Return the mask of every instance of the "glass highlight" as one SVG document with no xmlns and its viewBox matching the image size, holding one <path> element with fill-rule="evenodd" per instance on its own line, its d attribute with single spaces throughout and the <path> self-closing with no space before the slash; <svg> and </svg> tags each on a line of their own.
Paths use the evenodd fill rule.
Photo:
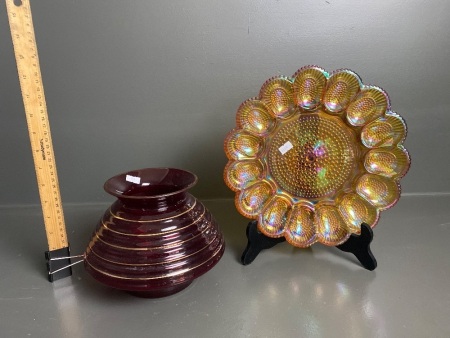
<svg viewBox="0 0 450 338">
<path fill-rule="evenodd" d="M 230 189 L 236 192 L 235 203 L 238 211 L 246 217 L 258 220 L 258 229 L 268 237 L 285 237 L 290 244 L 299 247 L 307 247 L 317 242 L 327 245 L 336 246 L 346 241 L 351 234 L 359 234 L 362 221 L 373 227 L 378 223 L 380 212 L 393 206 L 400 197 L 400 180 L 408 171 L 410 164 L 410 155 L 403 146 L 407 131 L 405 121 L 391 109 L 389 97 L 385 91 L 375 86 L 364 85 L 359 76 L 351 70 L 343 69 L 329 73 L 317 66 L 307 66 L 300 69 L 291 77 L 280 76 L 271 78 L 264 83 L 257 97 L 244 101 L 236 112 L 236 128 L 229 133 L 225 139 L 224 148 L 229 161 L 224 170 L 224 181 Z"/>
</svg>

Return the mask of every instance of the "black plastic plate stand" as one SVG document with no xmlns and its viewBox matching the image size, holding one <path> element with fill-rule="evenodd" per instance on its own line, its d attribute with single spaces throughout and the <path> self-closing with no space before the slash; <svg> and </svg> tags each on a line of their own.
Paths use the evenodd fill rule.
<svg viewBox="0 0 450 338">
<path fill-rule="evenodd" d="M 257 221 L 251 221 L 248 225 L 246 231 L 248 242 L 247 246 L 243 253 L 241 257 L 241 264 L 246 265 L 251 264 L 261 251 L 265 249 L 271 248 L 277 244 L 285 241 L 285 237 L 275 238 L 270 238 L 262 234 L 257 228 Z"/>
<path fill-rule="evenodd" d="M 370 244 L 373 239 L 373 232 L 369 225 L 362 223 L 361 226 L 361 231 L 360 235 L 352 234 L 347 241 L 340 245 L 336 246 L 339 249 L 345 252 L 349 252 L 354 254 L 364 268 L 368 270 L 373 271 L 377 266 L 377 261 L 372 253 L 370 248 Z"/>
<path fill-rule="evenodd" d="M 352 234 L 347 241 L 335 247 L 345 252 L 349 252 L 354 254 L 364 268 L 371 271 L 377 267 L 377 262 L 370 248 L 370 244 L 373 238 L 373 230 L 365 223 L 361 223 L 361 234 L 359 235 Z M 246 231 L 248 242 L 246 247 L 241 257 L 241 263 L 244 265 L 250 265 L 262 250 L 271 248 L 277 244 L 285 241 L 285 237 L 275 238 L 269 238 L 257 230 L 257 221 L 256 220 L 249 222 Z"/>
</svg>

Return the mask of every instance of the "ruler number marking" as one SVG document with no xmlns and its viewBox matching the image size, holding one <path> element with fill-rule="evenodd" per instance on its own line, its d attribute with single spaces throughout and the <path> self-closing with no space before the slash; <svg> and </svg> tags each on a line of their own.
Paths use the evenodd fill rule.
<svg viewBox="0 0 450 338">
<path fill-rule="evenodd" d="M 31 144 L 33 151 L 33 156 L 44 218 L 45 227 L 50 251 L 67 246 L 67 236 L 65 228 L 62 206 L 58 182 L 51 138 L 43 85 L 38 58 L 38 54 L 29 1 L 15 0 L 6 0 L 7 10 L 20 82 Z"/>
</svg>

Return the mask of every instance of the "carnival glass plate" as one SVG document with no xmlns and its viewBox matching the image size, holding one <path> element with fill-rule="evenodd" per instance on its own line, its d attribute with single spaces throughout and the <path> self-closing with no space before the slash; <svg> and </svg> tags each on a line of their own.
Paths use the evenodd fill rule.
<svg viewBox="0 0 450 338">
<path fill-rule="evenodd" d="M 291 77 L 278 76 L 270 79 L 263 84 L 258 97 L 247 100 L 241 104 L 236 113 L 236 127 L 225 137 L 224 148 L 229 161 L 224 170 L 224 180 L 228 187 L 236 192 L 235 203 L 238 211 L 249 219 L 258 219 L 258 228 L 264 235 L 274 238 L 284 236 L 288 242 L 297 247 L 307 247 L 317 242 L 331 246 L 341 245 L 350 235 L 360 233 L 363 222 L 373 227 L 377 224 L 380 212 L 393 206 L 400 197 L 400 180 L 410 168 L 410 157 L 403 145 L 407 131 L 405 122 L 398 114 L 392 111 L 387 93 L 379 87 L 363 84 L 359 76 L 351 70 L 343 69 L 330 73 L 316 66 L 307 66 L 300 69 Z"/>
</svg>

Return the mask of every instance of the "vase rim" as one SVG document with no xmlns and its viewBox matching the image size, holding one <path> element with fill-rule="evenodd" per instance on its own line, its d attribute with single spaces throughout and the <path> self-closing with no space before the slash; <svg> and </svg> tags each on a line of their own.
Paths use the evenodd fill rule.
<svg viewBox="0 0 450 338">
<path fill-rule="evenodd" d="M 104 185 L 104 190 L 109 194 L 121 199 L 133 199 L 137 200 L 161 198 L 174 195 L 179 194 L 188 190 L 196 184 L 198 180 L 197 176 L 192 172 L 182 169 L 166 167 L 159 167 L 155 168 L 146 168 L 135 170 L 125 172 L 112 177 L 107 180 Z"/>
</svg>

